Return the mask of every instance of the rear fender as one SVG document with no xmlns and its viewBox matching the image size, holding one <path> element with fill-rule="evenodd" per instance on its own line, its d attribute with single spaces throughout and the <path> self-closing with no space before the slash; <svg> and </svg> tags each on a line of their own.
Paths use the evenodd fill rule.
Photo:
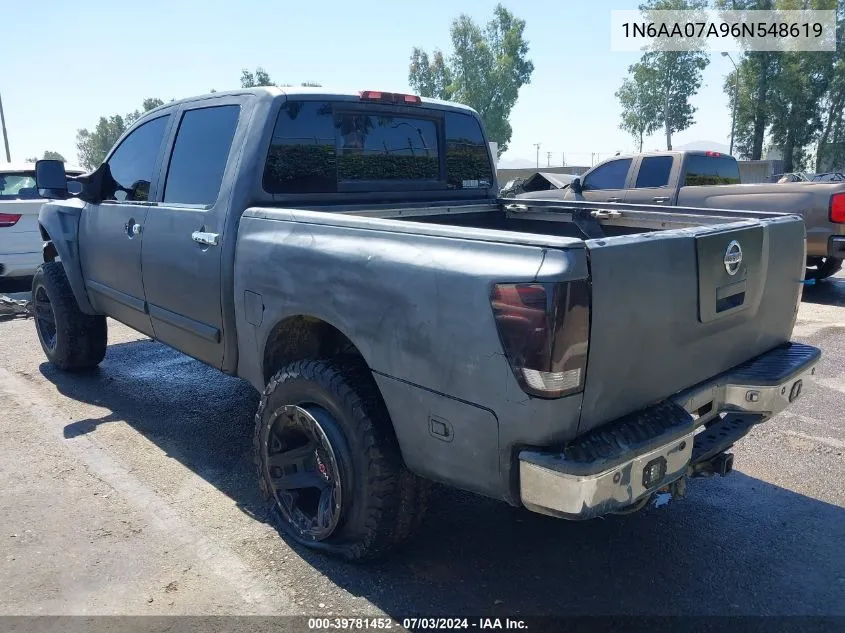
<svg viewBox="0 0 845 633">
<path fill-rule="evenodd" d="M 78 240 L 79 219 L 84 208 L 84 202 L 72 199 L 65 201 L 50 202 L 43 205 L 39 214 L 39 229 L 44 240 L 43 256 L 45 262 L 52 261 L 58 257 L 62 264 L 76 300 L 82 312 L 93 315 L 97 313 L 91 305 L 86 291 L 80 263 Z"/>
</svg>

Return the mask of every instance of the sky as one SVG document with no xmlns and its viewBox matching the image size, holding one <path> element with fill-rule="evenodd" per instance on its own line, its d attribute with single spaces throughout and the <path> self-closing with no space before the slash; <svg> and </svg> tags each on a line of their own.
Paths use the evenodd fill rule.
<svg viewBox="0 0 845 633">
<path fill-rule="evenodd" d="M 366 89 L 409 92 L 408 67 L 412 46 L 450 51 L 450 22 L 463 12 L 482 24 L 492 18 L 495 0 L 466 0 L 456 3 L 443 0 L 403 3 L 374 0 L 299 2 L 256 0 L 145 0 L 139 3 L 122 0 L 39 0 L 37 17 L 4 22 L 2 33 L 4 61 L 0 84 L 12 159 L 17 162 L 53 149 L 75 163 L 77 129 L 94 127 L 100 116 L 136 111 L 147 96 L 167 100 L 238 87 L 242 69 L 262 66 L 276 83 L 319 82 L 325 87 L 356 91 Z M 610 10 L 637 8 L 637 0 L 522 0 L 503 4 L 526 22 L 525 36 L 535 68 L 530 84 L 523 87 L 510 119 L 514 136 L 501 161 L 536 160 L 539 142 L 540 165 L 560 165 L 565 154 L 566 164 L 589 165 L 595 152 L 604 158 L 616 152 L 636 149 L 630 136 L 619 129 L 620 107 L 614 95 L 639 53 L 610 51 Z M 723 78 L 732 68 L 730 60 L 715 54 L 704 74 L 702 88 L 692 101 L 698 109 L 694 126 L 673 136 L 674 146 L 703 140 L 728 144 L 731 120 L 728 97 L 722 91 Z M 665 140 L 659 133 L 645 141 L 644 150 L 665 149 Z"/>
</svg>

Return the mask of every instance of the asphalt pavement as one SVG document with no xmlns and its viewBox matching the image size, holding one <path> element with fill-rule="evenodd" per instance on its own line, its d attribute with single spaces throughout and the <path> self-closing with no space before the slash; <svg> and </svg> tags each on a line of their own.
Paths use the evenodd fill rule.
<svg viewBox="0 0 845 633">
<path fill-rule="evenodd" d="M 259 397 L 251 387 L 110 321 L 110 348 L 98 371 L 80 375 L 60 374 L 44 361 L 30 318 L 0 321 L 0 408 L 4 427 L 0 441 L 0 614 L 229 614 L 390 615 L 394 617 L 463 614 L 506 616 L 594 614 L 709 615 L 845 615 L 845 275 L 826 282 L 806 287 L 794 338 L 824 349 L 817 382 L 792 408 L 757 428 L 735 448 L 735 471 L 730 477 L 690 481 L 685 498 L 632 515 L 578 523 L 545 517 L 466 493 L 437 487 L 419 534 L 406 550 L 377 565 L 352 566 L 288 545 L 269 524 L 258 494 L 251 457 L 252 418 Z"/>
</svg>

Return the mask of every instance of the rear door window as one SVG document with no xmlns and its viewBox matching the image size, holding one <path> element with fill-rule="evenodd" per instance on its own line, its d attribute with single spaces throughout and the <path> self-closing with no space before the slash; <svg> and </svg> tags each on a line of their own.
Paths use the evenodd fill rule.
<svg viewBox="0 0 845 633">
<path fill-rule="evenodd" d="M 239 105 L 225 105 L 185 111 L 179 126 L 168 170 L 163 201 L 167 203 L 204 205 L 212 205 L 217 199 L 237 126 L 240 110 Z"/>
<path fill-rule="evenodd" d="M 684 186 L 720 185 L 725 184 L 740 184 L 739 166 L 732 156 L 718 155 L 692 154 L 687 156 L 684 169 Z"/>
<path fill-rule="evenodd" d="M 632 160 L 628 158 L 610 161 L 598 167 L 585 177 L 582 187 L 584 191 L 616 189 L 624 189 L 627 176 Z"/>
<path fill-rule="evenodd" d="M 654 188 L 665 187 L 668 185 L 673 163 L 673 156 L 653 156 L 651 157 L 645 157 L 641 160 L 636 182 L 635 188 Z"/>
</svg>

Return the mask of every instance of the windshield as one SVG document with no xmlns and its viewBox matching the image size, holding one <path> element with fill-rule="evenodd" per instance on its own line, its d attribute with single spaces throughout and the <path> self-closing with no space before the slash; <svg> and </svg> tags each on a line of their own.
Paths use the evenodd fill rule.
<svg viewBox="0 0 845 633">
<path fill-rule="evenodd" d="M 34 172 L 21 172 L 19 173 L 12 173 L 0 174 L 0 200 L 33 199 L 38 198 Z"/>
</svg>

